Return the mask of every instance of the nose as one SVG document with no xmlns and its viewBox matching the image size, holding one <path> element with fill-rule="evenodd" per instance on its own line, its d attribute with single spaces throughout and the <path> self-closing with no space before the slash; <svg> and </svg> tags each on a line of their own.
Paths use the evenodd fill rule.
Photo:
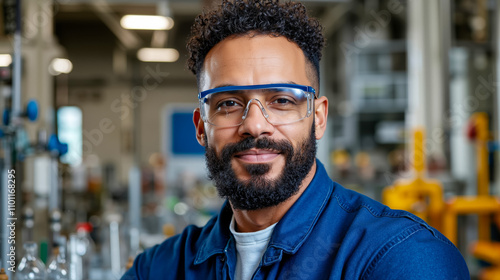
<svg viewBox="0 0 500 280">
<path fill-rule="evenodd" d="M 243 123 L 239 127 L 238 133 L 242 136 L 251 136 L 257 138 L 260 136 L 269 136 L 273 134 L 275 129 L 273 125 L 268 122 L 268 115 L 260 101 L 257 99 L 252 99 L 247 103 L 247 107 L 245 110 Z"/>
</svg>

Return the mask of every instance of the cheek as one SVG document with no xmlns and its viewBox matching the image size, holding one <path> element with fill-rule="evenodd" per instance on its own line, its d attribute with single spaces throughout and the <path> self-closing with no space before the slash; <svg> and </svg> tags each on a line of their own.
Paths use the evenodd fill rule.
<svg viewBox="0 0 500 280">
<path fill-rule="evenodd" d="M 208 129 L 206 133 L 207 133 L 207 145 L 208 145 L 214 149 L 217 155 L 220 155 L 221 150 L 223 149 L 226 144 L 236 141 L 232 138 L 233 133 L 232 133 L 226 129 Z"/>
<path fill-rule="evenodd" d="M 284 138 L 289 141 L 295 149 L 297 148 L 297 144 L 301 142 L 305 139 L 309 137 L 310 128 L 310 124 L 304 124 L 300 123 L 300 126 L 298 122 L 294 124 L 288 125 L 283 126 L 279 129 L 281 134 L 286 137 Z"/>
</svg>

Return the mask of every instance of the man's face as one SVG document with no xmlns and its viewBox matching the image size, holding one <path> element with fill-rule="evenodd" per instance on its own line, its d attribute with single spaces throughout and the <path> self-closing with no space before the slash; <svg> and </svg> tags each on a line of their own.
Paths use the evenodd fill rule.
<svg viewBox="0 0 500 280">
<path fill-rule="evenodd" d="M 222 128 L 203 123 L 197 109 L 194 114 L 194 119 L 198 141 L 207 148 L 207 163 L 217 187 L 224 182 L 218 182 L 214 179 L 222 174 L 212 174 L 225 171 L 220 165 L 224 162 L 229 168 L 230 174 L 242 188 L 261 188 L 274 189 L 291 184 L 290 188 L 298 189 L 305 177 L 315 170 L 314 153 L 306 149 L 309 144 L 323 135 L 326 122 L 327 100 L 323 97 L 315 101 L 316 106 L 312 116 L 291 124 L 281 125 L 272 125 L 266 120 L 256 102 L 251 103 L 246 119 L 240 126 Z M 253 85 L 277 83 L 292 83 L 313 86 L 306 73 L 306 59 L 300 47 L 284 38 L 265 35 L 258 35 L 253 37 L 245 36 L 227 38 L 215 46 L 206 56 L 201 79 L 200 91 L 206 90 L 222 86 L 235 85 Z M 285 168 L 293 168 L 299 160 L 302 169 L 307 168 L 300 176 L 298 183 L 283 181 L 286 177 Z M 272 206 L 253 205 L 254 209 Z M 231 192 L 222 194 L 231 199 Z M 250 204 L 239 208 L 253 208 Z M 291 191 L 289 197 L 297 191 Z M 309 160 L 303 160 L 306 155 Z M 233 207 L 239 207 L 233 202 Z M 291 170 L 293 174 L 297 170 Z"/>
</svg>

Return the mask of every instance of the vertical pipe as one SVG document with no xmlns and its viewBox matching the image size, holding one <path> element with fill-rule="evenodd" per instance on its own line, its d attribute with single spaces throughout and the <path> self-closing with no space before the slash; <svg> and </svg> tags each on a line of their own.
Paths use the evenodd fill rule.
<svg viewBox="0 0 500 280">
<path fill-rule="evenodd" d="M 477 137 L 476 135 L 476 157 L 477 165 L 476 163 L 477 175 L 477 196 L 489 196 L 489 177 L 488 150 L 489 132 L 488 115 L 482 112 L 480 113 L 475 113 L 472 118 L 472 119 L 476 128 Z"/>
<path fill-rule="evenodd" d="M 61 189 L 60 184 L 62 184 L 59 177 L 58 168 L 58 159 L 54 156 L 50 156 L 50 183 L 48 195 L 48 212 L 50 221 L 47 234 L 48 234 L 48 247 L 53 248 L 55 242 L 58 235 L 57 229 L 52 226 L 56 222 L 53 215 L 57 215 L 57 214 L 61 208 L 60 206 L 61 196 Z"/>
<path fill-rule="evenodd" d="M 424 131 L 426 122 L 425 117 L 426 113 L 426 90 L 427 78 L 426 74 L 428 47 L 426 33 L 428 30 L 427 23 L 429 15 L 425 12 L 428 5 L 428 0 L 422 0 L 420 1 L 409 1 L 408 4 L 408 94 L 408 107 L 406 115 L 406 122 L 407 140 L 406 150 L 411 160 L 412 158 L 410 169 L 418 176 L 424 176 L 425 174 L 423 170 L 419 172 L 415 165 L 418 164 L 415 160 L 418 156 L 419 151 L 415 150 L 417 143 L 415 143 L 416 137 L 411 137 L 416 133 L 416 129 Z M 426 158 L 421 158 L 421 162 L 425 162 Z M 424 153 L 420 153 L 422 157 Z"/>
<path fill-rule="evenodd" d="M 47 180 L 50 182 L 49 191 L 49 208 L 48 206 L 49 213 L 57 209 L 61 209 L 59 203 L 60 205 L 60 190 L 59 185 L 60 181 L 59 180 L 58 165 L 58 161 L 57 157 L 51 156 L 51 157 L 49 161 L 50 168 L 49 166 L 50 172 L 50 180 Z"/>
<path fill-rule="evenodd" d="M 489 127 L 488 122 L 488 114 L 480 112 L 482 113 L 475 113 L 472 118 L 477 132 L 476 143 L 477 179 L 477 196 L 489 196 L 489 177 L 488 154 Z M 478 231 L 479 240 L 490 241 L 490 230 L 491 220 L 488 214 L 479 214 Z"/>
<path fill-rule="evenodd" d="M 132 124 L 133 138 L 133 164 L 129 172 L 129 221 L 130 229 L 129 227 L 130 247 L 130 256 L 134 256 L 139 250 L 140 241 L 141 217 L 142 198 L 141 193 L 141 171 L 139 167 L 141 150 L 140 152 L 140 140 L 141 136 L 140 129 L 140 123 L 141 119 L 140 114 L 141 113 L 140 109 L 141 107 L 138 101 L 134 99 L 134 104 Z M 137 70 L 134 76 L 138 76 Z"/>
<path fill-rule="evenodd" d="M 421 129 L 427 137 L 423 143 L 423 147 L 427 148 L 426 155 L 435 158 L 442 158 L 444 155 L 442 139 L 434 139 L 444 133 L 434 134 L 442 129 L 444 117 L 444 77 L 447 68 L 444 64 L 442 57 L 449 54 L 441 33 L 448 32 L 447 30 L 442 30 L 440 16 L 441 12 L 449 12 L 436 0 L 420 0 L 418 1 L 408 1 L 408 97 L 407 126 L 410 133 Z M 415 144 L 411 144 L 406 147 L 415 147 Z M 410 148 L 409 152 L 417 152 Z M 416 158 L 413 154 L 411 158 Z"/>
<path fill-rule="evenodd" d="M 457 236 L 457 214 L 455 210 L 456 209 L 451 208 L 447 210 L 449 211 L 445 211 L 443 217 L 443 222 L 442 231 L 445 236 L 453 243 L 457 246 L 458 239 Z"/>
<path fill-rule="evenodd" d="M 0 223 L 1 221 L 0 228 L 0 260 L 2 260 L 0 263 L 0 268 L 5 268 L 6 273 L 10 278 L 8 267 L 9 267 L 8 262 L 7 256 L 8 252 L 8 231 L 6 226 L 8 217 L 7 210 L 8 205 L 7 204 L 7 198 L 8 194 L 6 177 L 7 171 L 4 167 L 3 162 L 2 162 L 0 170 L 1 170 L 0 179 Z"/>
<path fill-rule="evenodd" d="M 408 14 L 408 98 L 407 123 L 407 128 L 412 128 L 424 125 L 425 85 L 425 67 L 424 62 L 427 47 L 425 37 L 427 15 L 425 12 L 425 8 L 427 0 L 421 0 L 419 1 L 409 1 Z"/>
<path fill-rule="evenodd" d="M 119 225 L 117 221 L 112 221 L 109 226 L 110 228 L 110 244 L 111 266 L 111 271 L 113 276 L 115 277 L 119 277 L 121 273 L 121 262 L 120 264 L 121 256 L 120 248 L 119 231 Z"/>
<path fill-rule="evenodd" d="M 141 225 L 141 178 L 140 169 L 135 165 L 131 167 L 129 174 L 129 222 L 130 228 L 129 230 L 130 234 L 131 254 L 136 254 L 139 249 L 139 236 Z"/>
<path fill-rule="evenodd" d="M 12 272 L 8 268 L 12 266 L 8 262 L 7 255 L 9 252 L 9 243 L 8 245 L 9 230 L 7 226 L 9 220 L 8 211 L 8 172 L 11 168 L 10 155 L 11 155 L 10 148 L 10 142 L 11 144 L 10 136 L 6 136 L 1 141 L 4 154 L 3 164 L 1 169 L 0 180 L 1 180 L 0 185 L 1 190 L 0 197 L 1 201 L 0 202 L 0 214 L 1 225 L 0 233 L 1 231 L 0 250 L 2 263 L 0 263 L 0 267 L 4 267 L 6 269 L 6 273 L 9 277 L 9 279 L 13 279 Z M 18 192 L 18 188 L 16 188 L 16 192 Z"/>
<path fill-rule="evenodd" d="M 13 90 L 12 93 L 12 105 L 11 120 L 12 124 L 16 125 L 21 112 L 21 47 L 22 43 L 21 30 L 21 0 L 16 0 L 16 26 L 14 34 L 13 68 L 12 81 Z M 7 264 L 6 257 L 9 250 L 8 237 L 9 233 L 6 225 L 9 218 L 7 213 L 8 189 L 7 173 L 11 168 L 11 154 L 10 147 L 12 140 L 8 135 L 2 140 L 4 155 L 4 164 L 0 178 L 2 181 L 0 184 L 1 200 L 0 204 L 4 206 L 0 209 L 1 217 L 0 219 L 2 228 L 3 228 L 0 245 L 1 246 L 0 251 L 3 263 L 0 263 L 0 267 L 4 266 L 6 268 L 11 266 Z M 13 278 L 12 272 L 7 269 L 6 272 L 7 276 L 11 279 Z"/>
<path fill-rule="evenodd" d="M 21 35 L 21 0 L 16 0 L 16 25 L 14 35 L 13 67 L 12 82 L 12 102 L 11 121 L 14 125 L 18 123 L 18 119 L 20 115 L 21 109 L 21 47 L 22 40 Z M 7 186 L 7 173 L 11 166 L 11 155 L 10 146 L 12 139 L 7 135 L 2 142 L 4 154 L 4 164 L 0 178 L 2 181 L 0 184 L 0 194 L 2 209 L 0 209 L 0 218 L 2 229 L 2 233 L 0 245 L 0 253 L 2 254 L 0 258 L 5 261 L 0 263 L 0 267 L 9 267 L 6 260 L 6 257 L 9 250 L 8 239 L 8 230 L 6 226 L 8 218 L 7 209 Z M 12 277 L 11 272 L 7 268 L 6 272 L 10 279 Z"/>
<path fill-rule="evenodd" d="M 11 119 L 14 124 L 17 124 L 17 119 L 19 118 L 21 111 L 21 55 L 22 40 L 21 33 L 21 0 L 17 0 L 16 5 L 16 30 L 14 34 L 14 41 L 13 64 L 13 71 L 12 82 L 13 86 L 12 101 L 12 115 Z"/>
<path fill-rule="evenodd" d="M 440 14 L 439 12 L 441 31 L 441 46 L 442 54 L 440 59 L 443 66 L 441 71 L 443 81 L 442 86 L 443 93 L 442 104 L 442 124 L 442 130 L 448 129 L 447 124 L 447 119 L 449 115 L 444 112 L 450 112 L 450 97 L 451 93 L 450 86 L 450 54 L 452 33 L 451 20 L 451 0 L 441 0 L 439 3 Z M 446 162 L 451 162 L 450 148 L 451 146 L 451 139 L 448 139 L 448 145 L 442 145 L 443 156 Z M 448 168 L 452 168 L 449 164 Z"/>
<path fill-rule="evenodd" d="M 414 129 L 413 133 L 413 162 L 412 162 L 414 170 L 417 176 L 417 177 L 422 178 L 424 177 L 424 173 L 426 169 L 426 163 L 425 159 L 426 157 L 424 145 L 425 141 L 425 131 L 424 133 L 423 129 L 420 129 L 416 128 L 418 129 Z"/>
<path fill-rule="evenodd" d="M 427 24 L 427 28 L 426 36 L 429 46 L 428 54 L 426 56 L 427 63 L 426 70 L 428 82 L 426 84 L 426 103 L 427 113 L 425 114 L 426 122 L 426 128 L 427 150 L 426 152 L 429 158 L 438 162 L 446 162 L 446 158 L 443 129 L 445 121 L 446 98 L 448 91 L 448 80 L 449 66 L 448 59 L 450 35 L 451 35 L 449 12 L 450 0 L 443 0 L 439 1 L 429 1 L 427 8 L 427 12 L 429 15 L 429 21 Z"/>
<path fill-rule="evenodd" d="M 449 79 L 450 75 L 450 52 L 452 35 L 451 18 L 451 0 L 440 0 L 439 3 L 439 16 L 440 20 L 439 24 L 441 27 L 441 34 L 440 38 L 441 42 L 441 50 L 442 54 L 440 58 L 442 65 L 442 76 L 443 84 L 442 82 L 443 96 L 443 106 L 444 112 L 449 112 L 449 108 L 450 83 Z"/>
<path fill-rule="evenodd" d="M 74 234 L 70 234 L 69 241 L 69 253 L 70 251 L 69 258 L 68 268 L 69 270 L 69 279 L 72 280 L 87 280 L 82 277 L 83 273 L 82 269 L 83 269 L 82 257 L 77 253 L 78 242 L 78 238 L 77 234 L 73 233 Z"/>
</svg>

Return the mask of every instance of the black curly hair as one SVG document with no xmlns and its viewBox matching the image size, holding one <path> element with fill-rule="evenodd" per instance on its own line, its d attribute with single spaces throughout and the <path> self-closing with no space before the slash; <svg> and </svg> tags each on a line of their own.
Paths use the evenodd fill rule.
<svg viewBox="0 0 500 280">
<path fill-rule="evenodd" d="M 305 7 L 300 3 L 289 2 L 280 4 L 278 0 L 223 0 L 222 4 L 216 9 L 202 14 L 197 17 L 191 29 L 191 35 L 187 44 L 189 55 L 187 63 L 188 68 L 196 75 L 199 86 L 200 84 L 200 75 L 205 57 L 210 50 L 219 42 L 232 35 L 258 34 L 267 34 L 275 36 L 283 36 L 300 47 L 308 61 L 313 65 L 312 82 L 318 82 L 314 86 L 319 87 L 319 63 L 324 42 L 321 25 L 316 19 L 308 17 Z"/>
</svg>

